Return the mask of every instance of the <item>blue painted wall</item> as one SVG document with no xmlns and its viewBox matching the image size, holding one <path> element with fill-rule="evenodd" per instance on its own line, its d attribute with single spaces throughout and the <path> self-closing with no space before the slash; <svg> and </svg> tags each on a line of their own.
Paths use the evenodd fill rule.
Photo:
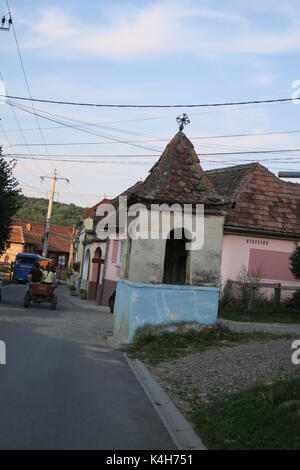
<svg viewBox="0 0 300 470">
<path fill-rule="evenodd" d="M 127 343 L 131 342 L 135 333 L 138 328 L 147 324 L 154 325 L 165 324 L 184 321 L 191 322 L 196 322 L 204 324 L 214 324 L 217 319 L 219 294 L 219 289 L 214 287 L 178 285 L 168 285 L 162 284 L 158 285 L 137 283 L 125 280 L 118 280 L 114 314 L 114 338 L 121 343 Z"/>
</svg>

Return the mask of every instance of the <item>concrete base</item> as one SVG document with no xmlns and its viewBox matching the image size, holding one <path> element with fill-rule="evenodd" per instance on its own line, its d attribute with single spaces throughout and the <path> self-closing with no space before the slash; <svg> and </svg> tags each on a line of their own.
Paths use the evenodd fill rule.
<svg viewBox="0 0 300 470">
<path fill-rule="evenodd" d="M 216 322 L 218 310 L 219 289 L 215 287 L 194 286 L 180 285 L 160 285 L 136 283 L 125 280 L 120 280 L 117 285 L 117 291 L 114 312 L 114 337 L 119 343 L 124 344 L 131 342 L 137 329 L 146 325 L 162 325 L 179 322 L 191 322 L 205 324 L 212 324 Z"/>
</svg>

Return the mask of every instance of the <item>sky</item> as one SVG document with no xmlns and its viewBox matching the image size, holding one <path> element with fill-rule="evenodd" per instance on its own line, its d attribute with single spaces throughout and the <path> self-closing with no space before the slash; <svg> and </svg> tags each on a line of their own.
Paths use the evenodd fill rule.
<svg viewBox="0 0 300 470">
<path fill-rule="evenodd" d="M 109 104 L 195 104 L 283 98 L 300 97 L 300 2 L 291 0 L 255 0 L 251 2 L 206 0 L 118 0 L 63 0 L 8 0 L 31 97 L 36 98 Z M 30 101 L 4 100 L 0 101 L 0 144 L 6 159 L 17 157 L 15 173 L 25 196 L 49 197 L 50 179 L 40 180 L 41 176 L 51 176 L 55 167 L 60 178 L 68 178 L 69 184 L 62 179 L 57 181 L 55 200 L 90 207 L 104 197 L 114 197 L 140 179 L 144 179 L 178 128 L 175 118 L 185 112 L 191 121 L 184 131 L 200 154 L 227 152 L 300 148 L 300 105 L 293 103 L 207 108 L 164 108 L 148 109 L 93 108 L 41 103 L 34 103 L 34 111 Z M 0 31 L 0 68 L 7 95 L 25 97 L 29 96 L 12 31 Z M 300 170 L 300 153 L 283 153 L 265 154 L 199 156 L 202 168 L 209 169 L 258 160 L 276 174 L 280 170 Z M 6 1 L 0 0 L 0 15 L 7 14 Z M 235 134 L 264 134 L 268 135 L 221 137 Z"/>
</svg>

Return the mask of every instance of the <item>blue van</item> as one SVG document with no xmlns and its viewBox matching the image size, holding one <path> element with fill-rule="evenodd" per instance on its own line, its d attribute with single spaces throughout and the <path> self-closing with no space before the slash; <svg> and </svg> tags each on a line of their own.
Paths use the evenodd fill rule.
<svg viewBox="0 0 300 470">
<path fill-rule="evenodd" d="M 52 265 L 53 259 L 44 258 L 37 254 L 33 253 L 20 253 L 16 255 L 14 267 L 13 278 L 14 281 L 24 282 L 28 283 L 28 276 L 33 268 L 34 264 L 38 262 L 43 270 L 48 264 Z"/>
</svg>

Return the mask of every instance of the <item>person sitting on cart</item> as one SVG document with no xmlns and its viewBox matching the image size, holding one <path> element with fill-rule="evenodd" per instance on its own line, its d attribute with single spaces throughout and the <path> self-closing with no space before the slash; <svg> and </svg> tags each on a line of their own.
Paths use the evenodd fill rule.
<svg viewBox="0 0 300 470">
<path fill-rule="evenodd" d="M 34 266 L 30 272 L 28 276 L 28 283 L 27 287 L 26 292 L 28 292 L 32 283 L 40 283 L 42 279 L 43 274 L 40 267 L 39 263 L 35 263 Z"/>
<path fill-rule="evenodd" d="M 31 283 L 40 283 L 42 279 L 42 275 L 43 275 L 42 271 L 41 271 L 39 263 L 35 263 L 33 268 L 29 274 L 28 279 L 30 284 Z"/>
<path fill-rule="evenodd" d="M 50 285 L 54 285 L 54 277 L 50 264 L 48 264 L 45 271 L 44 271 L 42 279 L 42 283 Z"/>
<path fill-rule="evenodd" d="M 54 265 L 53 264 L 51 268 L 53 275 L 53 282 L 55 286 L 57 285 L 56 281 L 57 277 L 56 269 Z"/>
</svg>

